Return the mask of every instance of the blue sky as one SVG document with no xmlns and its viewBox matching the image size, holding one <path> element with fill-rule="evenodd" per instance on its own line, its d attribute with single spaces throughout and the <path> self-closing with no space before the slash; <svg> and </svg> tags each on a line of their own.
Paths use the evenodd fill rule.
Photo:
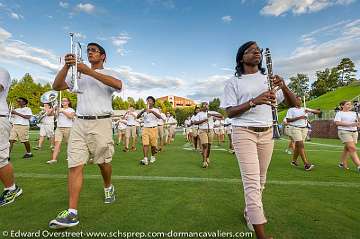
<svg viewBox="0 0 360 239">
<path fill-rule="evenodd" d="M 315 71 L 334 66 L 344 57 L 350 57 L 359 67 L 360 63 L 360 2 L 355 0 L 315 0 L 309 1 L 287 0 L 227 0 L 223 1 L 207 0 L 164 0 L 62 1 L 21 0 L 6 1 L 0 0 L 0 64 L 10 72 L 13 78 L 20 78 L 28 71 L 38 82 L 52 82 L 59 65 L 59 58 L 69 51 L 69 32 L 77 32 L 80 42 L 87 43 L 93 41 L 100 43 L 107 51 L 108 60 L 105 66 L 119 72 L 119 77 L 126 83 L 122 96 L 143 97 L 149 95 L 160 96 L 170 94 L 190 97 L 197 100 L 207 100 L 221 95 L 224 81 L 233 74 L 236 51 L 241 44 L 249 40 L 256 40 L 261 47 L 269 47 L 272 52 L 275 72 L 287 78 L 297 73 L 307 73 L 313 80 Z"/>
</svg>

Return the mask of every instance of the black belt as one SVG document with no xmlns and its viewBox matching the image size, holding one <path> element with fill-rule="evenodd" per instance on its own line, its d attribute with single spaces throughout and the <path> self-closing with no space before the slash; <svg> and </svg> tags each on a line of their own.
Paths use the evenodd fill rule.
<svg viewBox="0 0 360 239">
<path fill-rule="evenodd" d="M 8 117 L 8 115 L 0 115 L 0 117 Z"/>
<path fill-rule="evenodd" d="M 77 118 L 87 120 L 91 120 L 102 119 L 109 118 L 112 116 L 110 115 L 104 115 L 102 116 L 77 116 Z"/>
<path fill-rule="evenodd" d="M 241 128 L 245 128 L 255 132 L 264 132 L 270 129 L 271 127 L 272 129 L 272 126 L 266 127 L 258 127 L 244 126 L 240 126 Z"/>
<path fill-rule="evenodd" d="M 137 125 L 126 125 L 130 127 L 136 126 Z"/>
<path fill-rule="evenodd" d="M 349 130 L 345 130 L 341 129 L 340 130 L 354 133 L 355 132 L 359 132 L 357 130 L 353 131 Z"/>
<path fill-rule="evenodd" d="M 306 127 L 303 127 L 297 126 L 291 125 L 290 126 L 298 128 L 309 128 L 305 126 Z"/>
<path fill-rule="evenodd" d="M 157 128 L 159 126 L 154 126 L 152 127 L 143 127 L 146 128 Z"/>
</svg>

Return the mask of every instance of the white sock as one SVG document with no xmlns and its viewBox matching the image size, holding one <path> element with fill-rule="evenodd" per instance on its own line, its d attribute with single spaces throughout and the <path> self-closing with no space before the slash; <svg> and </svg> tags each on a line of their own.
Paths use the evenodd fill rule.
<svg viewBox="0 0 360 239">
<path fill-rule="evenodd" d="M 8 190 L 12 191 L 16 189 L 16 185 L 14 183 L 13 185 L 7 188 L 4 188 L 4 191 Z"/>
<path fill-rule="evenodd" d="M 78 210 L 74 209 L 69 208 L 68 211 L 70 213 L 77 215 L 77 211 Z"/>
<path fill-rule="evenodd" d="M 144 161 L 147 161 L 149 159 L 146 157 L 144 157 Z"/>
<path fill-rule="evenodd" d="M 108 188 L 104 188 L 105 191 L 110 191 L 113 185 L 111 184 Z"/>
</svg>

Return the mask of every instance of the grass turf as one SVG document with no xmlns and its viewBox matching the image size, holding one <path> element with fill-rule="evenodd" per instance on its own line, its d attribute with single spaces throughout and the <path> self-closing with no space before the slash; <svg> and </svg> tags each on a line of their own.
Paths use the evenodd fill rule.
<svg viewBox="0 0 360 239">
<path fill-rule="evenodd" d="M 158 155 L 156 163 L 148 166 L 141 166 L 138 161 L 142 158 L 141 145 L 137 145 L 139 151 L 124 153 L 118 145 L 113 160 L 113 175 L 126 176 L 185 177 L 219 179 L 219 181 L 188 181 L 150 180 L 129 178 L 123 180 L 115 176 L 113 182 L 117 191 L 117 201 L 110 205 L 103 205 L 102 179 L 92 176 L 100 174 L 97 166 L 89 165 L 85 167 L 85 178 L 79 206 L 80 225 L 68 231 L 158 231 L 185 231 L 198 232 L 203 231 L 246 232 L 247 228 L 242 217 L 244 202 L 238 166 L 234 156 L 226 151 L 221 151 L 225 146 L 215 147 L 211 154 L 211 166 L 207 169 L 201 169 L 200 155 L 197 151 L 184 150 L 187 146 L 182 136 L 177 136 L 175 143 L 169 145 Z M 351 171 L 340 170 L 337 165 L 342 148 L 339 140 L 313 139 L 313 144 L 306 144 L 310 161 L 316 165 L 314 171 L 306 172 L 301 168 L 290 167 L 290 156 L 284 153 L 287 140 L 277 140 L 268 175 L 268 182 L 263 197 L 265 211 L 268 218 L 267 232 L 277 238 L 317 238 L 358 238 L 357 227 L 357 217 L 360 213 L 357 203 L 360 196 L 360 176 L 350 161 Z M 35 158 L 28 160 L 21 159 L 24 149 L 23 145 L 16 144 L 11 156 L 17 177 L 16 181 L 24 190 L 23 195 L 13 204 L 1 208 L 0 221 L 0 231 L 19 230 L 25 231 L 46 230 L 49 220 L 53 219 L 60 210 L 67 208 L 67 170 L 64 147 L 56 165 L 44 164 L 50 157 L 49 146 L 47 142 L 41 151 L 34 151 Z M 37 135 L 32 135 L 33 141 Z M 221 179 L 236 179 L 226 181 Z M 32 147 L 36 142 L 32 141 Z"/>
</svg>

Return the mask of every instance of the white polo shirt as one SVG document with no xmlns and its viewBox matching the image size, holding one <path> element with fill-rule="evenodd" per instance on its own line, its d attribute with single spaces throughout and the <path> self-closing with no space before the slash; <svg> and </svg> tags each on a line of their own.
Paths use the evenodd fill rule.
<svg viewBox="0 0 360 239">
<path fill-rule="evenodd" d="M 192 124 L 196 121 L 196 117 L 197 113 L 196 115 L 192 115 L 191 118 L 192 127 L 193 129 L 197 129 L 200 127 L 198 125 Z"/>
<path fill-rule="evenodd" d="M 144 126 L 145 128 L 154 127 L 158 126 L 158 119 L 153 113 L 149 113 L 145 112 L 143 113 L 144 121 Z M 159 114 L 160 114 L 160 111 L 156 108 L 152 108 L 151 110 Z"/>
<path fill-rule="evenodd" d="M 59 116 L 57 124 L 58 127 L 71 128 L 73 124 L 73 119 L 70 119 L 61 112 L 60 114 L 59 112 Z M 72 113 L 76 112 L 71 108 L 69 107 L 63 110 L 67 113 Z"/>
<path fill-rule="evenodd" d="M 115 92 L 120 92 L 122 91 L 109 86 L 94 78 L 84 74 L 81 74 L 81 77 L 78 81 L 79 90 L 83 93 L 77 93 L 77 105 L 76 114 L 79 116 L 98 116 L 112 114 L 113 111 L 112 106 L 112 94 Z M 114 71 L 107 69 L 96 69 L 95 71 L 100 73 L 106 75 L 118 78 L 118 74 Z M 65 82 L 71 90 L 74 87 L 71 83 L 70 70 Z"/>
<path fill-rule="evenodd" d="M 357 120 L 357 116 L 356 112 L 350 111 L 345 112 L 343 111 L 338 111 L 335 116 L 334 121 L 342 122 L 347 123 L 355 123 Z M 337 126 L 338 130 L 356 131 L 357 129 L 357 127 L 355 126 Z"/>
<path fill-rule="evenodd" d="M 127 120 L 119 120 L 117 126 L 118 130 L 122 130 L 126 129 L 127 124 Z"/>
<path fill-rule="evenodd" d="M 239 77 L 234 76 L 228 80 L 225 84 L 224 91 L 221 102 L 221 107 L 225 109 L 229 107 L 236 106 L 240 105 L 247 102 L 251 99 L 256 97 L 262 93 L 268 90 L 267 80 L 267 76 L 258 72 L 254 74 L 249 74 L 243 75 Z M 232 126 L 239 126 L 266 127 L 270 127 L 272 124 L 272 113 L 271 106 L 265 104 L 261 105 L 257 105 L 256 107 L 252 108 L 240 115 L 232 118 Z M 283 94 L 280 89 L 276 94 L 277 103 L 283 102 L 284 98 Z"/>
<path fill-rule="evenodd" d="M 226 125 L 228 125 L 224 127 L 227 129 L 231 129 L 232 125 L 231 127 L 231 119 L 229 118 L 225 118 L 224 123 Z"/>
<path fill-rule="evenodd" d="M 14 117 L 13 124 L 16 125 L 20 125 L 29 126 L 29 120 L 14 114 L 13 117 Z M 15 111 L 21 114 L 28 116 L 32 116 L 32 112 L 30 108 L 28 107 L 24 107 L 22 108 L 16 108 Z"/>
<path fill-rule="evenodd" d="M 126 122 L 127 120 L 126 124 L 129 126 L 135 126 L 136 124 L 136 119 L 137 115 L 136 112 L 127 112 L 125 116 Z"/>
<path fill-rule="evenodd" d="M 158 119 L 158 126 L 163 126 L 165 122 L 166 116 L 164 113 L 159 114 L 161 115 L 161 119 Z"/>
<path fill-rule="evenodd" d="M 6 100 L 11 83 L 11 80 L 9 72 L 5 70 L 6 69 L 0 67 L 0 84 L 3 88 L 3 89 L 0 93 L 0 114 L 3 115 L 8 115 L 9 113 L 8 105 L 7 104 Z"/>
<path fill-rule="evenodd" d="M 49 125 L 53 125 L 54 123 L 54 118 L 53 114 L 52 116 L 48 116 L 48 115 L 46 116 L 42 119 L 41 124 Z"/>
<path fill-rule="evenodd" d="M 208 113 L 213 114 L 219 114 L 219 113 L 214 111 L 210 111 L 206 112 L 201 111 L 196 115 L 195 120 L 196 121 L 200 121 L 206 119 L 208 119 L 208 121 L 203 123 L 199 125 L 199 129 L 213 129 L 214 127 L 214 117 L 212 116 L 208 116 Z"/>
<path fill-rule="evenodd" d="M 285 118 L 288 119 L 294 118 L 302 116 L 306 116 L 305 108 L 301 107 L 300 108 L 294 107 L 293 108 L 289 108 L 288 110 Z M 301 119 L 291 122 L 289 122 L 289 125 L 292 126 L 304 128 L 307 127 L 307 120 L 305 119 Z"/>
</svg>

